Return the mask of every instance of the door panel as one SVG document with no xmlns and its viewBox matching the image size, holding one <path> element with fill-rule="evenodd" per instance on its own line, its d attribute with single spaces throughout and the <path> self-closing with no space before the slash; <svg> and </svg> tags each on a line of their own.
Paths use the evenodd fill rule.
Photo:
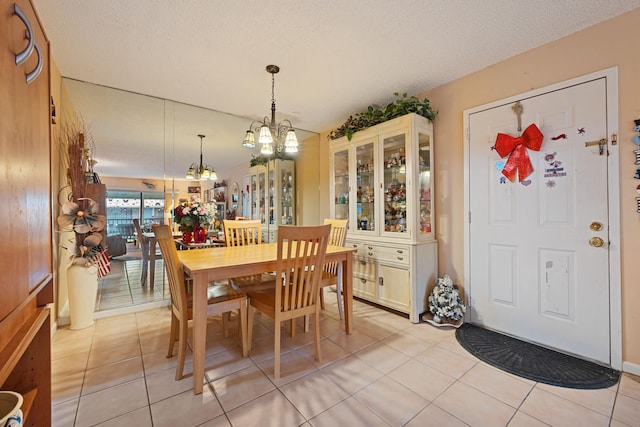
<svg viewBox="0 0 640 427">
<path fill-rule="evenodd" d="M 501 172 L 506 160 L 492 149 L 498 132 L 517 136 L 517 117 L 512 110 L 512 103 L 469 114 L 469 144 L 470 270 L 471 321 L 518 337 L 606 363 L 610 363 L 609 324 L 609 296 L 607 166 L 607 146 L 601 154 L 599 145 L 584 144 L 607 137 L 606 78 L 599 79 L 523 99 L 522 129 L 534 122 L 545 136 L 540 151 L 526 150 L 535 171 L 521 182 L 510 182 Z M 600 237 L 605 243 L 602 247 L 591 246 L 588 241 L 594 237 Z M 588 226 L 595 221 L 603 223 L 602 231 L 593 231 Z"/>
</svg>

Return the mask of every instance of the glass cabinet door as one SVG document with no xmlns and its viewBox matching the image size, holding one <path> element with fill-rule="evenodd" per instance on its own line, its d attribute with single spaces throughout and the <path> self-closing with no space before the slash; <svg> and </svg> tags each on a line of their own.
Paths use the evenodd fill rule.
<svg viewBox="0 0 640 427">
<path fill-rule="evenodd" d="M 350 188 L 349 183 L 349 158 L 348 149 L 345 149 L 334 153 L 333 163 L 334 181 L 334 212 L 333 217 L 336 219 L 349 219 L 349 192 Z"/>
<path fill-rule="evenodd" d="M 402 133 L 382 138 L 383 162 L 382 203 L 384 207 L 384 232 L 393 233 L 407 233 L 407 185 L 406 172 L 406 133 Z"/>
<path fill-rule="evenodd" d="M 418 206 L 419 234 L 428 234 L 432 232 L 431 184 L 430 151 L 430 136 L 419 132 L 418 137 L 418 169 L 419 201 Z"/>
<path fill-rule="evenodd" d="M 363 231 L 376 231 L 375 202 L 375 168 L 374 143 L 364 143 L 356 147 L 356 194 L 357 198 L 356 211 L 357 222 L 356 229 Z"/>
<path fill-rule="evenodd" d="M 280 224 L 285 225 L 290 225 L 294 224 L 295 215 L 294 208 L 294 181 L 293 170 L 289 168 L 283 167 L 280 171 L 280 184 L 281 188 L 280 203 Z"/>
<path fill-rule="evenodd" d="M 257 178 L 257 174 L 251 172 L 250 177 L 250 218 L 253 220 L 259 220 L 258 197 Z"/>
<path fill-rule="evenodd" d="M 268 225 L 275 225 L 275 192 L 277 191 L 274 178 L 275 172 L 274 168 L 270 167 L 268 171 L 268 189 L 267 187 L 268 195 Z"/>
<path fill-rule="evenodd" d="M 260 219 L 262 225 L 266 225 L 266 169 L 258 170 L 258 197 L 259 215 L 257 219 Z"/>
</svg>

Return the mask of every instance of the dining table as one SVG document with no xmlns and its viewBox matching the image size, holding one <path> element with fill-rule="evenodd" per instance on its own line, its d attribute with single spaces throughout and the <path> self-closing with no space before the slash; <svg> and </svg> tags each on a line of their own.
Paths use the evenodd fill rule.
<svg viewBox="0 0 640 427">
<path fill-rule="evenodd" d="M 217 247 L 197 250 L 179 251 L 178 257 L 184 270 L 193 280 L 193 388 L 194 394 L 202 394 L 203 388 L 205 351 L 206 343 L 207 309 L 207 289 L 210 281 L 220 281 L 237 277 L 268 272 L 275 270 L 278 256 L 277 251 L 277 243 L 264 243 L 256 245 L 226 247 Z M 340 246 L 328 245 L 324 262 L 342 262 L 342 276 L 345 332 L 351 335 L 353 327 L 353 295 L 352 272 L 353 252 L 357 249 Z"/>
</svg>

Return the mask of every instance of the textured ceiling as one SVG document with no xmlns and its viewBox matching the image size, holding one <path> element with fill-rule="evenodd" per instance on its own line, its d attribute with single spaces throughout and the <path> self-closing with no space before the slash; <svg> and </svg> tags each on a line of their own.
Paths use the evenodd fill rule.
<svg viewBox="0 0 640 427">
<path fill-rule="evenodd" d="M 52 54 L 63 76 L 257 119 L 270 113 L 271 77 L 265 70 L 266 64 L 278 64 L 282 70 L 276 76 L 275 92 L 279 119 L 289 118 L 297 128 L 318 132 L 334 128 L 352 114 L 361 111 L 371 104 L 383 105 L 393 100 L 393 92 L 417 94 L 640 6 L 640 0 L 405 0 L 393 1 L 371 0 L 264 0 L 260 1 L 172 0 L 33 0 L 51 43 Z"/>
</svg>

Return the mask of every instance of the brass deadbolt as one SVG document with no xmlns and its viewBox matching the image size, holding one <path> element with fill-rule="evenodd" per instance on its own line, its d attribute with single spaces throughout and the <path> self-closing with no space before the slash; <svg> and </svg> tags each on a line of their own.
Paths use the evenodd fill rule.
<svg viewBox="0 0 640 427">
<path fill-rule="evenodd" d="M 592 222 L 589 228 L 594 231 L 601 231 L 603 228 L 603 224 L 599 222 Z"/>
</svg>

